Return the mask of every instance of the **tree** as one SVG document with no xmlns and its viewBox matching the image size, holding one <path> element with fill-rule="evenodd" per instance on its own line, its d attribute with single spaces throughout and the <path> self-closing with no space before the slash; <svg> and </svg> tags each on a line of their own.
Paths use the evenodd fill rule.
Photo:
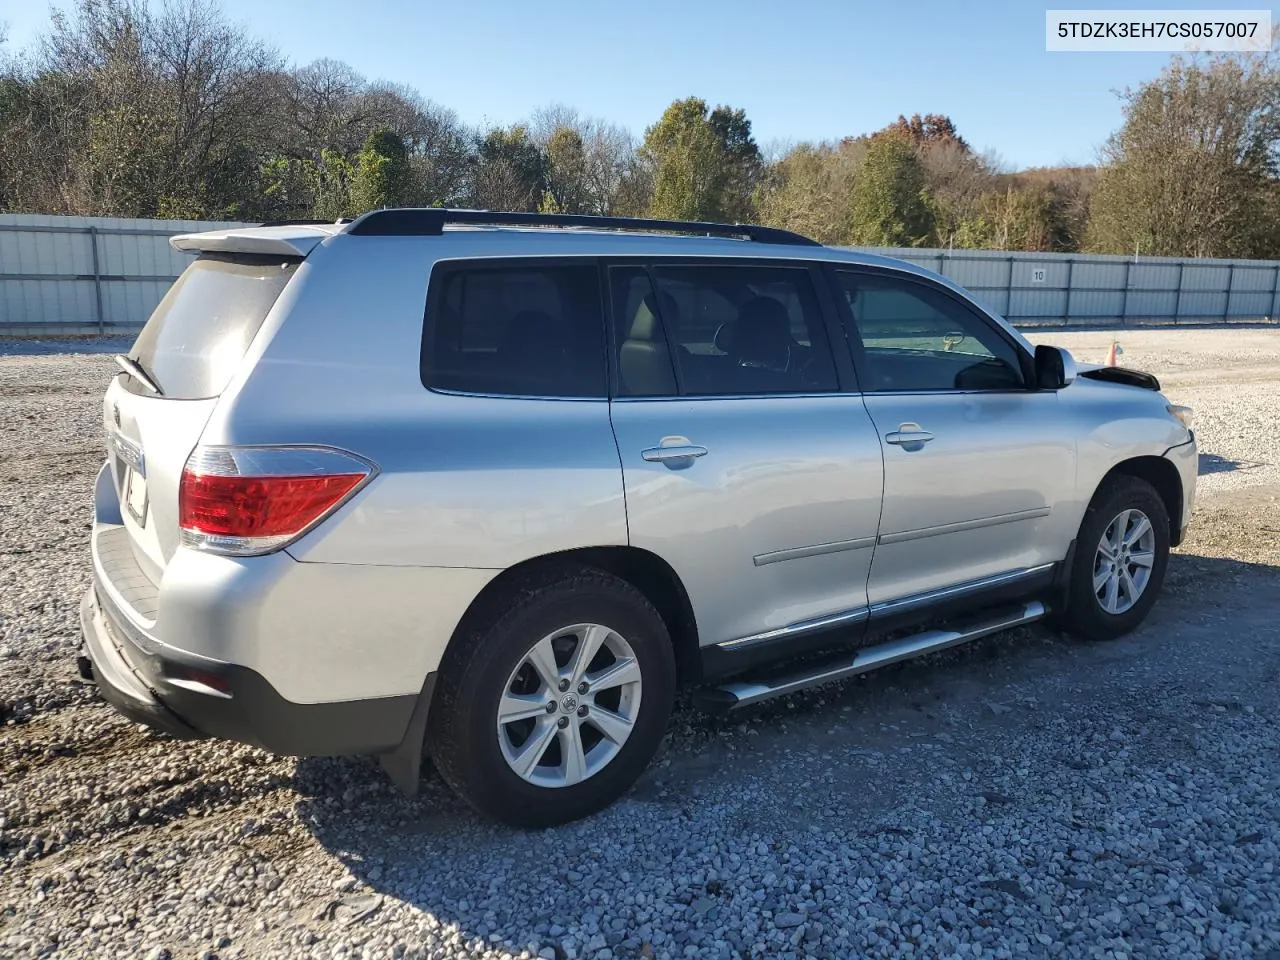
<svg viewBox="0 0 1280 960">
<path fill-rule="evenodd" d="M 548 167 L 550 202 L 563 210 L 604 215 L 615 214 L 622 189 L 635 155 L 633 139 L 626 130 L 598 119 L 581 116 L 575 109 L 562 105 L 554 105 L 537 111 L 530 122 L 531 137 L 545 155 Z M 648 201 L 646 197 L 636 213 L 643 213 Z"/>
<path fill-rule="evenodd" d="M 1105 165 L 1091 203 L 1089 247 L 1100 252 L 1206 257 L 1268 257 L 1280 252 L 1277 234 L 1277 155 L 1280 150 L 1280 75 L 1273 55 L 1224 55 L 1199 61 L 1176 57 L 1155 80 L 1123 93 L 1125 123 L 1104 148 Z"/>
<path fill-rule="evenodd" d="M 407 205 L 411 202 L 412 182 L 405 142 L 387 128 L 370 133 L 357 158 L 351 192 L 351 207 L 355 214 L 374 209 Z"/>
<path fill-rule="evenodd" d="M 705 102 L 697 97 L 671 103 L 657 123 L 646 130 L 642 153 L 653 171 L 653 191 L 650 203 L 650 214 L 658 218 L 692 220 L 717 220 L 724 205 L 725 171 L 726 160 L 723 142 L 709 122 Z"/>
<path fill-rule="evenodd" d="M 546 178 L 545 157 L 531 138 L 527 126 L 517 125 L 508 128 L 493 128 L 477 140 L 473 180 L 473 202 L 478 208 L 508 211 L 533 211 L 537 209 L 545 192 Z"/>
<path fill-rule="evenodd" d="M 1010 185 L 1003 193 L 989 193 L 982 198 L 974 215 L 959 223 L 955 240 L 956 246 L 1013 251 L 1039 251 L 1052 249 L 1053 216 L 1052 201 L 1045 189 L 1016 189 Z"/>
<path fill-rule="evenodd" d="M 561 126 L 556 128 L 548 138 L 544 147 L 546 176 L 546 189 L 542 207 L 549 212 L 574 213 L 589 213 L 590 203 L 585 145 L 579 132 L 570 126 Z"/>
<path fill-rule="evenodd" d="M 922 117 L 918 112 L 909 119 L 902 114 L 892 123 L 872 135 L 872 139 L 887 137 L 905 137 L 916 149 L 936 146 L 950 146 L 965 152 L 971 151 L 968 143 L 958 134 L 956 126 L 949 116 L 938 114 L 928 114 Z"/>
<path fill-rule="evenodd" d="M 985 199 L 998 191 L 998 160 L 992 156 L 980 156 L 955 140 L 943 140 L 923 148 L 917 147 L 924 170 L 925 189 L 931 200 L 937 242 L 943 246 L 968 246 L 961 226 L 979 216 Z"/>
<path fill-rule="evenodd" d="M 702 99 L 691 97 L 671 104 L 657 123 L 647 129 L 641 152 L 643 161 L 651 168 L 653 187 L 649 213 L 656 217 L 675 219 L 714 220 L 750 219 L 752 191 L 761 166 L 759 150 L 751 136 L 750 125 L 743 111 L 721 106 L 710 112 Z"/>
<path fill-rule="evenodd" d="M 254 198 L 256 158 L 270 123 L 268 96 L 259 79 L 279 66 L 273 51 L 226 22 L 211 0 L 177 0 L 153 11 L 143 0 L 80 0 L 67 12 L 54 12 L 49 33 L 20 65 L 5 67 L 7 108 L 0 120 L 0 171 L 7 205 L 50 212 L 151 216 L 180 214 L 215 218 L 236 215 Z"/>
<path fill-rule="evenodd" d="M 757 194 L 760 222 L 802 233 L 826 244 L 847 244 L 851 242 L 851 201 L 856 171 L 867 146 L 852 142 L 835 144 L 801 144 L 793 148 L 765 170 Z"/>
<path fill-rule="evenodd" d="M 732 222 L 754 220 L 755 209 L 752 199 L 761 175 L 763 165 L 760 151 L 752 136 L 750 121 L 746 118 L 744 110 L 718 105 L 707 119 L 723 146 L 724 170 L 724 183 L 720 219 Z"/>
<path fill-rule="evenodd" d="M 919 246 L 927 244 L 933 237 L 934 216 L 925 189 L 924 167 L 909 139 L 902 136 L 887 136 L 871 139 L 854 180 L 851 202 L 851 232 L 854 243 L 870 246 Z"/>
</svg>

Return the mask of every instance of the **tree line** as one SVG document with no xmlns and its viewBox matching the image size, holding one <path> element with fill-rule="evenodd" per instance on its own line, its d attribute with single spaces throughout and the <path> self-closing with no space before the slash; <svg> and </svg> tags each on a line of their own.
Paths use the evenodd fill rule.
<svg viewBox="0 0 1280 960">
<path fill-rule="evenodd" d="M 1010 171 L 993 155 L 976 152 L 944 114 L 903 116 L 879 131 L 766 152 L 760 148 L 744 110 L 691 97 L 671 104 L 641 135 L 561 105 L 542 109 L 522 123 L 477 129 L 410 87 L 368 80 L 344 63 L 325 59 L 300 67 L 225 18 L 215 0 L 173 0 L 155 9 L 142 0 L 77 0 L 67 12 L 54 12 L 45 34 L 25 51 L 8 52 L 0 34 L 0 211 L 249 221 L 352 216 L 379 206 L 412 205 L 756 222 L 797 230 L 827 244 L 1109 252 L 1175 256 L 1280 257 L 1280 72 L 1270 54 L 1173 59 L 1156 79 L 1122 94 L 1124 120 L 1093 166 Z"/>
</svg>

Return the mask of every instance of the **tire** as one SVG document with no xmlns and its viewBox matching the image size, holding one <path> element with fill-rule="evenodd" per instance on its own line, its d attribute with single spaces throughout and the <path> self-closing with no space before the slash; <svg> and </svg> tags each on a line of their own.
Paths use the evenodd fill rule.
<svg viewBox="0 0 1280 960">
<path fill-rule="evenodd" d="M 1165 577 L 1170 547 L 1170 522 L 1164 502 L 1152 485 L 1135 477 L 1120 475 L 1105 482 L 1096 493 L 1081 523 L 1067 589 L 1068 599 L 1066 611 L 1059 621 L 1068 631 L 1091 640 L 1109 640 L 1130 632 L 1140 625 L 1157 599 Z M 1127 552 L 1120 554 L 1121 564 L 1114 564 L 1101 555 L 1103 536 L 1107 535 L 1111 546 L 1126 511 L 1132 511 L 1124 522 L 1126 533 L 1134 539 Z M 1130 587 L 1138 582 L 1143 564 L 1132 560 L 1145 557 L 1149 552 L 1151 564 L 1135 600 L 1128 594 Z M 1136 536 L 1140 528 L 1139 514 L 1150 524 L 1150 536 Z M 1118 588 L 1114 597 L 1109 593 L 1111 580 Z M 1095 591 L 1095 575 L 1101 579 L 1103 585 Z M 1128 573 L 1128 585 L 1119 569 L 1121 565 Z M 1106 573 L 1113 569 L 1117 571 L 1114 577 Z"/>
<path fill-rule="evenodd" d="M 513 826 L 540 828 L 572 821 L 603 809 L 629 789 L 647 767 L 661 743 L 673 703 L 676 680 L 673 646 L 664 622 L 648 599 L 628 582 L 593 567 L 565 567 L 522 576 L 493 598 L 451 643 L 439 675 L 428 728 L 428 750 L 445 781 L 478 812 Z M 587 632 L 600 646 L 582 676 L 600 686 L 585 693 L 562 686 L 575 673 L 577 651 L 591 649 Z M 512 716 L 519 697 L 537 714 L 500 724 L 499 706 Z M 535 649 L 556 656 L 551 666 Z M 609 687 L 611 668 L 614 679 L 629 678 Z M 613 739 L 601 733 L 606 727 L 614 732 Z M 630 720 L 629 733 L 619 721 Z"/>
</svg>

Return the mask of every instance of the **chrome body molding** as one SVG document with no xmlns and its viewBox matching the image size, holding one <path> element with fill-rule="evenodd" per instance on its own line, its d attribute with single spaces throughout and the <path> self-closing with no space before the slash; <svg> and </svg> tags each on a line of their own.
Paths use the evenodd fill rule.
<svg viewBox="0 0 1280 960">
<path fill-rule="evenodd" d="M 1055 564 L 1049 563 L 964 582 L 929 592 L 873 604 L 870 608 L 871 618 L 891 613 L 895 613 L 965 596 L 969 594 L 1014 584 L 1022 580 L 1031 579 L 1051 571 Z"/>
<path fill-rule="evenodd" d="M 840 626 L 857 624 L 867 619 L 869 612 L 866 606 L 830 615 L 797 622 L 786 626 L 765 632 L 720 643 L 716 645 L 720 650 L 736 650 L 762 643 L 806 634 Z"/>
<path fill-rule="evenodd" d="M 715 644 L 718 649 L 728 651 L 738 650 L 758 644 L 812 633 L 827 629 L 856 624 L 869 619 L 933 604 L 1034 578 L 1051 570 L 1055 564 L 1050 563 L 965 582 L 946 588 L 840 612 L 825 616 L 803 620 L 776 629 Z"/>
<path fill-rule="evenodd" d="M 895 544 L 924 538 L 989 527 L 1048 516 L 1052 510 L 1048 507 L 1040 507 L 987 517 L 944 524 L 887 534 L 881 534 L 878 538 L 878 544 Z"/>
<path fill-rule="evenodd" d="M 851 539 L 778 550 L 758 555 L 753 558 L 754 566 L 760 566 L 790 560 L 874 547 L 876 541 L 876 537 L 862 537 Z"/>
</svg>

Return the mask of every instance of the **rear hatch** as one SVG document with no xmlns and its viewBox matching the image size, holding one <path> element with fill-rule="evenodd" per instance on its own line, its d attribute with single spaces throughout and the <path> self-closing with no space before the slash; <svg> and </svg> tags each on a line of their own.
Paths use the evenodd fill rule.
<svg viewBox="0 0 1280 960">
<path fill-rule="evenodd" d="M 201 435 L 221 395 L 231 381 L 274 303 L 296 272 L 301 257 L 217 252 L 201 254 L 181 275 L 158 306 L 121 364 L 134 372 L 120 371 L 106 393 L 103 420 L 108 440 L 108 462 L 134 555 L 144 574 L 156 585 L 179 543 L 178 494 L 183 467 Z"/>
</svg>

